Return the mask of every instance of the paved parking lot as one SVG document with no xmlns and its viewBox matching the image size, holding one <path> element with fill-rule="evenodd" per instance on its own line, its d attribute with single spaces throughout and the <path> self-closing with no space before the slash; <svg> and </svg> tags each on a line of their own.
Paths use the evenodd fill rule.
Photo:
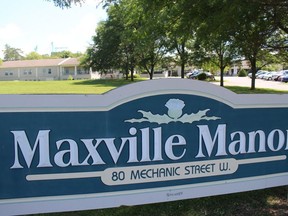
<svg viewBox="0 0 288 216">
<path fill-rule="evenodd" d="M 258 88 L 267 88 L 279 90 L 287 90 L 288 92 L 288 83 L 281 82 L 275 81 L 269 81 L 258 79 L 256 79 L 256 83 L 255 87 Z M 248 77 L 224 77 L 224 86 L 240 86 L 251 87 L 251 79 Z M 217 80 L 220 80 L 220 77 L 216 77 Z M 216 83 L 215 81 L 215 84 L 220 85 L 220 83 L 218 82 Z"/>
</svg>

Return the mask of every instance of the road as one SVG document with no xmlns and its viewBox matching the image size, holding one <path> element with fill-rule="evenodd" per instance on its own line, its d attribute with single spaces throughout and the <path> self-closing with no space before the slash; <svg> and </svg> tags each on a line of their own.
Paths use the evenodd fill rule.
<svg viewBox="0 0 288 216">
<path fill-rule="evenodd" d="M 288 91 L 288 83 L 272 81 L 268 81 L 259 79 L 256 79 L 256 83 L 255 87 L 258 88 L 267 88 L 277 90 L 283 90 Z M 251 79 L 248 77 L 230 77 L 226 76 L 228 77 L 224 77 L 224 86 L 238 86 L 251 87 Z M 220 80 L 220 77 L 216 77 L 217 80 Z M 218 82 L 216 83 L 215 81 L 215 84 L 220 85 L 220 83 Z"/>
</svg>

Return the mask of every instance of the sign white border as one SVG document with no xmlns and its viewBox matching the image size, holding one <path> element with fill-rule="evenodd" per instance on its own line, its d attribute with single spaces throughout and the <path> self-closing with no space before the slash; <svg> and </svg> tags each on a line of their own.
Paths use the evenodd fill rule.
<svg viewBox="0 0 288 216">
<path fill-rule="evenodd" d="M 139 82 L 123 86 L 108 92 L 102 95 L 30 95 L 0 95 L 0 112 L 40 112 L 44 111 L 48 112 L 61 111 L 106 111 L 122 104 L 138 98 L 155 95 L 168 94 L 184 94 L 197 95 L 217 100 L 234 108 L 256 108 L 279 107 L 288 107 L 288 94 L 237 94 L 216 85 L 205 82 L 185 79 L 160 79 L 156 80 L 152 80 Z"/>
<path fill-rule="evenodd" d="M 199 81 L 178 79 L 158 79 L 160 80 L 145 81 L 121 87 L 102 95 L 0 95 L 0 112 L 48 112 L 61 111 L 65 112 L 86 111 L 106 111 L 127 102 L 147 96 L 167 94 L 180 94 L 197 95 L 213 99 L 219 101 L 237 109 L 246 108 L 288 107 L 288 94 L 269 94 L 246 95 L 236 94 L 224 88 L 208 83 Z M 123 205 L 136 205 L 146 203 L 153 203 L 216 195 L 246 191 L 284 185 L 288 183 L 288 173 L 281 174 L 232 180 L 181 186 L 157 188 L 100 194 L 87 194 L 66 196 L 48 197 L 42 197 L 5 200 L 0 200 L 0 209 L 1 215 L 5 215 L 30 214 L 42 212 L 54 212 L 84 210 L 102 208 L 117 207 Z"/>
</svg>

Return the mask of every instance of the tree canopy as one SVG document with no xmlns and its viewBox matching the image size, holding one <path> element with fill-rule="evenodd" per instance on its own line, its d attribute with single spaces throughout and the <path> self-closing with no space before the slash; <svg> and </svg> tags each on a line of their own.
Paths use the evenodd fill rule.
<svg viewBox="0 0 288 216">
<path fill-rule="evenodd" d="M 103 71 L 117 68 L 133 74 L 134 69 L 147 71 L 152 79 L 155 66 L 162 65 L 161 61 L 172 57 L 174 62 L 181 67 L 181 77 L 184 77 L 185 67 L 190 64 L 200 66 L 208 63 L 218 67 L 221 75 L 221 85 L 223 85 L 223 75 L 226 68 L 240 59 L 249 60 L 252 71 L 251 89 L 255 89 L 255 75 L 258 68 L 271 63 L 285 62 L 287 56 L 288 14 L 287 16 L 288 0 L 209 0 L 205 1 L 197 0 L 181 0 L 177 1 L 171 0 L 102 0 L 103 5 L 108 8 L 108 19 L 100 24 L 93 39 L 93 43 L 86 53 L 86 62 L 98 69 Z M 84 0 L 52 0 L 57 7 L 69 7 L 73 4 L 83 4 Z"/>
<path fill-rule="evenodd" d="M 84 0 L 45 0 L 50 2 L 53 1 L 55 5 L 55 6 L 59 7 L 63 9 L 64 8 L 70 8 L 73 4 L 78 5 L 80 5 L 86 1 Z"/>
<path fill-rule="evenodd" d="M 21 49 L 12 47 L 10 45 L 6 44 L 5 43 L 4 51 L 3 49 L 4 59 L 2 60 L 7 61 L 14 61 L 23 59 L 23 51 Z"/>
</svg>

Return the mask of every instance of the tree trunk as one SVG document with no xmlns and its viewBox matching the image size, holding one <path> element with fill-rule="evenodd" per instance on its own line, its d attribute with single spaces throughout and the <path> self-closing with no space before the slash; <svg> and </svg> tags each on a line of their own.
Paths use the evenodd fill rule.
<svg viewBox="0 0 288 216">
<path fill-rule="evenodd" d="M 220 58 L 220 86 L 222 86 L 223 88 L 224 84 L 224 72 L 225 66 L 222 64 L 224 64 L 223 61 L 223 55 L 221 55 Z"/>
<path fill-rule="evenodd" d="M 185 72 L 185 63 L 183 60 L 181 63 L 181 78 L 185 78 L 184 74 Z"/>
<path fill-rule="evenodd" d="M 257 72 L 256 63 L 256 59 L 254 56 L 253 59 L 252 57 L 250 61 L 251 65 L 252 74 L 251 81 L 251 88 L 249 89 L 254 90 L 255 90 L 256 73 Z"/>
<path fill-rule="evenodd" d="M 181 56 L 182 56 L 181 59 L 181 77 L 182 79 L 185 78 L 185 68 L 186 58 L 185 47 L 185 43 L 184 41 L 181 45 L 181 53 L 182 51 Z"/>
<path fill-rule="evenodd" d="M 134 81 L 134 67 L 131 67 L 131 81 Z"/>
<path fill-rule="evenodd" d="M 224 69 L 225 68 L 221 67 L 220 72 L 220 86 L 222 86 L 223 88 L 224 84 Z"/>
<path fill-rule="evenodd" d="M 129 70 L 126 64 L 125 69 L 125 79 L 128 80 L 129 78 Z"/>
<path fill-rule="evenodd" d="M 151 70 L 149 74 L 150 78 L 151 81 L 153 79 L 154 71 L 154 65 L 152 65 L 151 68 Z"/>
</svg>

